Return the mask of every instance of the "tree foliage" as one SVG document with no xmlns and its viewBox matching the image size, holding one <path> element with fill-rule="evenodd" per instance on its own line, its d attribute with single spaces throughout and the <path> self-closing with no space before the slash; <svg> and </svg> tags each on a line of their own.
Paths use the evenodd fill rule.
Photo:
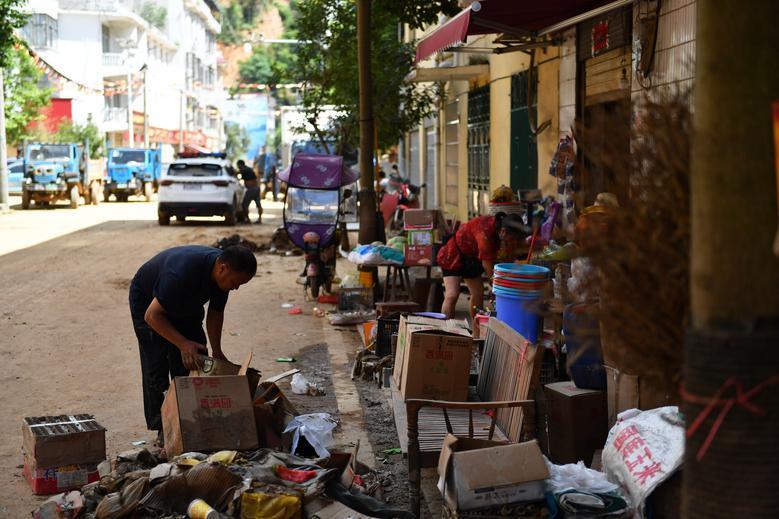
<svg viewBox="0 0 779 519">
<path fill-rule="evenodd" d="M 255 26 L 260 16 L 264 13 L 274 4 L 273 0 L 233 0 L 227 4 L 220 5 L 220 13 L 221 31 L 218 37 L 219 41 L 226 44 L 233 45 L 241 42 L 243 32 L 250 30 Z"/>
<path fill-rule="evenodd" d="M 8 67 L 12 58 L 13 50 L 16 40 L 13 30 L 20 28 L 26 23 L 28 16 L 19 9 L 26 2 L 23 0 L 0 0 L 0 67 L 4 68 Z"/>
<path fill-rule="evenodd" d="M 4 83 L 6 135 L 8 143 L 12 145 L 17 144 L 23 139 L 34 134 L 30 127 L 31 122 L 41 119 L 41 109 L 49 104 L 52 90 L 38 86 L 43 74 L 37 67 L 25 46 L 17 45 L 6 54 L 6 64 L 4 68 Z"/>
<path fill-rule="evenodd" d="M 245 159 L 248 148 L 250 143 L 250 139 L 247 130 L 239 125 L 234 123 L 225 123 L 224 127 L 226 139 L 226 146 L 225 150 L 229 161 L 233 162 L 239 159 Z"/>
<path fill-rule="evenodd" d="M 165 28 L 167 16 L 167 8 L 163 5 L 159 5 L 152 1 L 146 1 L 142 4 L 139 12 L 140 16 L 153 26 L 161 30 Z"/>
<path fill-rule="evenodd" d="M 297 4 L 296 30 L 300 39 L 305 41 L 297 50 L 297 59 L 291 71 L 292 80 L 304 83 L 301 99 L 309 121 L 314 123 L 325 106 L 332 105 L 342 113 L 332 128 L 318 130 L 338 142 L 339 148 L 344 149 L 358 144 L 358 124 L 359 102 L 356 17 L 356 3 L 352 0 L 305 0 Z M 399 42 L 397 27 L 403 22 L 416 26 L 435 21 L 439 12 L 457 12 L 457 0 L 442 0 L 432 3 L 421 0 L 376 0 L 373 4 L 371 26 L 371 67 L 373 83 L 374 115 L 378 131 L 379 147 L 386 148 L 397 142 L 402 135 L 432 111 L 436 92 L 430 87 L 413 85 L 404 79 L 411 68 L 414 51 L 414 45 Z"/>
<path fill-rule="evenodd" d="M 82 143 L 88 139 L 89 143 L 89 154 L 92 159 L 105 157 L 104 138 L 99 129 L 94 123 L 90 121 L 85 125 L 81 125 L 69 120 L 65 120 L 59 126 L 57 132 L 53 137 L 53 142 L 68 143 Z"/>
</svg>

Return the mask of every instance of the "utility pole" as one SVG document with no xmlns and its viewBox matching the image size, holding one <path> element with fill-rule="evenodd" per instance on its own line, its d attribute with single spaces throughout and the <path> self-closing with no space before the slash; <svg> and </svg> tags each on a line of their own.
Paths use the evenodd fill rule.
<svg viewBox="0 0 779 519">
<path fill-rule="evenodd" d="M 150 146 L 149 134 L 148 109 L 148 88 L 147 77 L 148 67 L 145 63 L 142 68 L 143 72 L 143 122 L 144 142 L 143 146 L 148 149 Z"/>
<path fill-rule="evenodd" d="M 685 344 L 683 410 L 688 430 L 683 471 L 682 516 L 687 518 L 775 517 L 779 506 L 779 451 L 776 446 L 779 432 L 779 262 L 771 250 L 777 223 L 777 192 L 770 104 L 779 97 L 779 67 L 774 66 L 779 50 L 779 33 L 770 21 L 779 18 L 779 4 L 774 0 L 697 0 L 696 74 L 691 183 L 691 327 Z"/>
<path fill-rule="evenodd" d="M 134 135 L 133 120 L 132 97 L 132 75 L 129 62 L 129 52 L 128 54 L 128 60 L 127 67 L 128 65 L 127 76 L 127 91 L 128 105 L 127 109 L 128 113 L 127 115 L 128 125 L 128 133 L 129 147 L 134 147 Z"/>
<path fill-rule="evenodd" d="M 375 241 L 377 235 L 376 222 L 376 200 L 373 159 L 374 129 L 372 98 L 371 53 L 371 0 L 357 0 L 357 30 L 359 87 L 360 167 L 360 178 L 361 188 L 359 193 L 360 213 L 359 243 L 366 244 Z"/>
<path fill-rule="evenodd" d="M 7 155 L 6 133 L 4 109 L 5 104 L 4 97 L 4 73 L 2 67 L 0 67 L 0 213 L 7 211 L 9 207 L 8 180 Z"/>
</svg>

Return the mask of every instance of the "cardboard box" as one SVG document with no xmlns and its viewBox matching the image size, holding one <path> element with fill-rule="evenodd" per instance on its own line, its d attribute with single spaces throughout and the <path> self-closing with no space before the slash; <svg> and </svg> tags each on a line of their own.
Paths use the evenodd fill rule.
<svg viewBox="0 0 779 519">
<path fill-rule="evenodd" d="M 24 474 L 36 494 L 53 494 L 80 487 L 97 479 L 97 464 L 106 459 L 105 430 L 91 415 L 74 415 L 50 416 L 24 418 L 22 427 Z"/>
<path fill-rule="evenodd" d="M 438 320 L 430 319 L 433 323 L 408 323 L 404 329 L 404 335 L 401 340 L 399 331 L 399 343 L 403 341 L 402 351 L 397 354 L 402 357 L 400 377 L 398 386 L 404 399 L 416 398 L 455 401 L 467 401 L 473 342 L 470 332 L 452 320 Z"/>
<path fill-rule="evenodd" d="M 617 369 L 605 365 L 607 384 L 607 401 L 608 423 L 609 428 L 615 424 L 619 413 L 628 409 L 639 408 L 639 381 L 638 376 L 620 373 Z"/>
<path fill-rule="evenodd" d="M 298 413 L 296 409 L 274 382 L 265 381 L 260 384 L 255 395 L 253 405 L 259 447 L 279 449 L 290 452 L 292 444 L 292 433 L 283 434 L 286 427 Z"/>
<path fill-rule="evenodd" d="M 432 245 L 410 245 L 406 244 L 404 247 L 404 265 L 409 266 L 432 266 L 435 262 L 434 249 L 436 248 Z"/>
<path fill-rule="evenodd" d="M 35 495 L 50 495 L 57 494 L 71 490 L 75 490 L 100 479 L 97 463 L 76 464 L 45 468 L 39 467 L 36 462 L 25 453 L 23 457 L 23 474 Z"/>
<path fill-rule="evenodd" d="M 405 230 L 432 230 L 440 226 L 443 220 L 443 216 L 439 210 L 415 209 L 406 209 L 403 214 Z"/>
<path fill-rule="evenodd" d="M 165 446 L 169 456 L 174 456 L 189 451 L 207 452 L 221 450 L 249 450 L 258 448 L 258 440 L 253 405 L 245 370 L 243 368 L 241 374 L 229 376 L 178 377 L 173 380 L 162 407 L 162 417 Z"/>
<path fill-rule="evenodd" d="M 438 469 L 439 479 L 438 486 L 444 498 L 451 508 L 462 511 L 479 509 L 503 505 L 542 500 L 544 496 L 544 480 L 550 476 L 537 442 L 533 441 L 517 444 L 508 444 L 486 440 L 459 438 L 450 434 L 445 437 L 439 459 Z"/>
<path fill-rule="evenodd" d="M 549 457 L 554 463 L 561 464 L 575 463 L 582 461 L 590 464 L 595 450 L 603 448 L 608 432 L 608 421 L 606 392 L 577 388 L 572 381 L 547 384 L 544 388 L 547 410 L 547 429 L 549 448 Z"/>
<path fill-rule="evenodd" d="M 205 356 L 202 358 L 203 364 L 201 369 L 197 371 L 191 371 L 189 376 L 224 376 L 237 375 L 245 373 L 248 381 L 250 394 L 254 394 L 261 378 L 261 373 L 257 370 L 249 367 L 253 354 L 249 352 L 241 365 L 235 364 L 228 361 Z"/>
<path fill-rule="evenodd" d="M 406 341 L 414 331 L 442 329 L 449 328 L 460 328 L 467 333 L 467 327 L 466 323 L 454 320 L 444 320 L 425 317 L 414 315 L 402 315 L 398 328 L 398 336 L 394 355 L 395 359 L 393 371 L 393 379 L 396 387 L 400 389 L 403 376 L 403 371 L 405 360 Z"/>
</svg>

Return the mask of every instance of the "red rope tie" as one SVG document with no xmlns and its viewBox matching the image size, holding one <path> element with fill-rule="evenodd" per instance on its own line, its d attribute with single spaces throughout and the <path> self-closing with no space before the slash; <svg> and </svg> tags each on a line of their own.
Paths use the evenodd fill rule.
<svg viewBox="0 0 779 519">
<path fill-rule="evenodd" d="M 680 387 L 680 395 L 685 402 L 705 406 L 686 431 L 686 437 L 689 438 L 693 436 L 717 406 L 721 408 L 704 442 L 696 454 L 696 460 L 701 462 L 727 416 L 734 406 L 738 405 L 756 416 L 763 416 L 767 414 L 766 410 L 751 401 L 767 387 L 773 385 L 779 385 L 779 375 L 775 375 L 755 386 L 748 391 L 744 391 L 743 384 L 734 377 L 728 378 L 712 397 L 704 397 L 687 392 L 684 387 Z M 731 388 L 735 388 L 736 396 L 723 399 L 723 394 Z"/>
</svg>

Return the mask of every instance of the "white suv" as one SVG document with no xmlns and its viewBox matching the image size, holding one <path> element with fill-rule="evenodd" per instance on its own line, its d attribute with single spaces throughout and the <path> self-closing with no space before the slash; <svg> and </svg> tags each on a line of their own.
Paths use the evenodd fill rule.
<svg viewBox="0 0 779 519">
<path fill-rule="evenodd" d="M 245 217 L 242 210 L 242 204 L 245 188 L 237 178 L 231 174 L 232 168 L 228 161 L 220 158 L 198 157 L 177 160 L 170 164 L 166 174 L 160 178 L 158 194 L 158 221 L 160 225 L 168 225 L 172 215 L 182 222 L 188 216 L 224 216 L 226 225 L 235 225 L 237 220 L 243 221 Z"/>
</svg>

